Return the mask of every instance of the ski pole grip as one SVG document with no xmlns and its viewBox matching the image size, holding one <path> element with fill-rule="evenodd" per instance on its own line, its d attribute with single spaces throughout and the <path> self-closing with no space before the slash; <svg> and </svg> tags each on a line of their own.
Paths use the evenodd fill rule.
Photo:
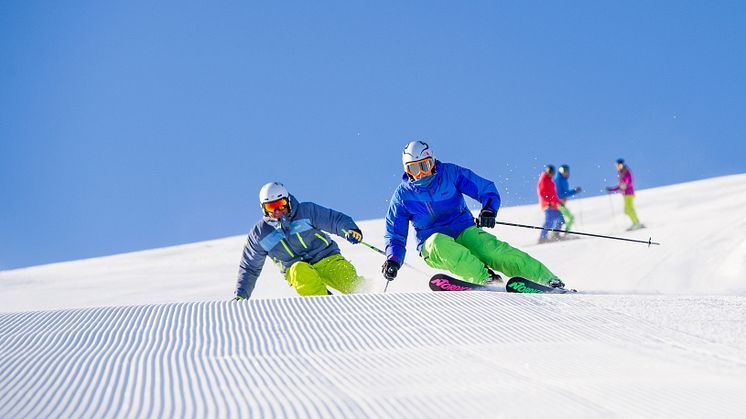
<svg viewBox="0 0 746 419">
<path fill-rule="evenodd" d="M 490 197 L 482 208 L 482 210 L 489 207 L 491 205 L 492 199 L 491 197 Z M 480 217 L 476 217 L 475 220 L 476 225 L 479 229 L 481 226 L 479 218 Z"/>
</svg>

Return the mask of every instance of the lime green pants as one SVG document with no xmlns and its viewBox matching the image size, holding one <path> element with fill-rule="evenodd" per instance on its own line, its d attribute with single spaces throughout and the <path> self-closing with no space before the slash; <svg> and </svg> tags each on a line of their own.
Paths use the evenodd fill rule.
<svg viewBox="0 0 746 419">
<path fill-rule="evenodd" d="M 301 296 L 328 295 L 327 285 L 343 293 L 348 294 L 354 292 L 360 284 L 362 278 L 358 277 L 354 266 L 340 254 L 336 254 L 327 257 L 312 265 L 305 262 L 296 262 L 285 271 L 285 276 L 287 280 Z"/>
<path fill-rule="evenodd" d="M 575 219 L 573 215 L 566 206 L 563 205 L 558 208 L 562 215 L 564 219 L 565 223 L 565 231 L 570 231 Z"/>
<path fill-rule="evenodd" d="M 456 239 L 441 233 L 435 233 L 426 240 L 421 249 L 421 253 L 426 263 L 433 268 L 447 270 L 467 281 L 480 284 L 484 282 L 489 276 L 485 265 L 510 277 L 519 276 L 544 284 L 557 277 L 543 264 L 526 253 L 515 248 L 475 226 L 471 226 L 463 231 Z"/>
<path fill-rule="evenodd" d="M 624 212 L 631 220 L 633 224 L 638 224 L 639 220 L 633 205 L 634 195 L 624 195 Z"/>
</svg>

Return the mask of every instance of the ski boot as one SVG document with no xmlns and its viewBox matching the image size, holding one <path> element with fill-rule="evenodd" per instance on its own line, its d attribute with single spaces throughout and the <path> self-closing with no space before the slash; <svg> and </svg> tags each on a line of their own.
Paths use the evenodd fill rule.
<svg viewBox="0 0 746 419">
<path fill-rule="evenodd" d="M 547 286 L 554 288 L 560 288 L 564 289 L 565 288 L 565 284 L 558 278 L 557 278 L 550 280 L 547 284 Z"/>
<path fill-rule="evenodd" d="M 632 231 L 645 228 L 646 226 L 643 224 L 638 222 L 629 227 L 626 231 Z"/>
<path fill-rule="evenodd" d="M 485 266 L 488 272 L 489 276 L 485 281 L 484 284 L 487 285 L 502 283 L 502 277 L 490 268 L 486 266 Z"/>
</svg>

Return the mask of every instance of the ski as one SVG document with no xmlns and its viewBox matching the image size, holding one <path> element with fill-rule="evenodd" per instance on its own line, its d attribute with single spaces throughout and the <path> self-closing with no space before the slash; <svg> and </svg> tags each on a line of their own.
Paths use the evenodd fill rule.
<svg viewBox="0 0 746 419">
<path fill-rule="evenodd" d="M 513 277 L 506 283 L 505 288 L 496 286 L 475 284 L 455 278 L 445 274 L 440 273 L 431 277 L 429 284 L 430 289 L 434 291 L 486 291 L 491 292 L 528 293 L 563 294 L 576 292 L 575 290 L 560 288 L 554 288 L 536 283 L 521 277 Z"/>
<path fill-rule="evenodd" d="M 521 277 L 512 277 L 506 284 L 506 291 L 510 293 L 546 293 L 557 294 L 574 293 L 576 290 L 561 288 L 555 288 L 540 284 Z"/>
<path fill-rule="evenodd" d="M 481 291 L 504 292 L 504 288 L 485 285 L 480 285 L 457 279 L 445 274 L 440 273 L 431 277 L 429 284 L 430 289 L 434 291 Z"/>
</svg>

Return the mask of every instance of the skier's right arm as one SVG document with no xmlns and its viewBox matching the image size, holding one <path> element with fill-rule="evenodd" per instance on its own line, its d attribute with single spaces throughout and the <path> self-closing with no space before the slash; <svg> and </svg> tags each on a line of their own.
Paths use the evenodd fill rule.
<svg viewBox="0 0 746 419">
<path fill-rule="evenodd" d="M 573 196 L 579 192 L 578 188 L 574 189 L 570 189 L 567 181 L 559 174 L 554 177 L 554 181 L 556 188 L 556 192 L 559 199 L 565 199 Z"/>
<path fill-rule="evenodd" d="M 243 249 L 242 258 L 239 266 L 238 279 L 235 294 L 236 297 L 240 297 L 246 299 L 250 297 L 254 289 L 257 280 L 262 270 L 268 252 L 262 248 L 259 242 L 259 228 L 254 228 L 249 235 Z"/>
<path fill-rule="evenodd" d="M 619 178 L 618 184 L 614 187 L 607 187 L 607 191 L 611 192 L 622 191 L 627 188 L 627 181 L 631 178 L 627 176 L 626 177 L 627 173 L 624 173 L 624 175 L 620 175 Z"/>
<path fill-rule="evenodd" d="M 386 231 L 385 235 L 386 249 L 386 259 L 394 261 L 400 265 L 399 266 L 403 265 L 406 252 L 406 244 L 411 216 L 409 212 L 400 200 L 396 192 L 391 200 L 389 208 L 386 217 Z"/>
<path fill-rule="evenodd" d="M 622 182 L 620 181 L 621 182 L 617 185 L 613 187 L 608 187 L 606 188 L 608 192 L 616 192 L 621 190 L 623 186 Z"/>
</svg>

